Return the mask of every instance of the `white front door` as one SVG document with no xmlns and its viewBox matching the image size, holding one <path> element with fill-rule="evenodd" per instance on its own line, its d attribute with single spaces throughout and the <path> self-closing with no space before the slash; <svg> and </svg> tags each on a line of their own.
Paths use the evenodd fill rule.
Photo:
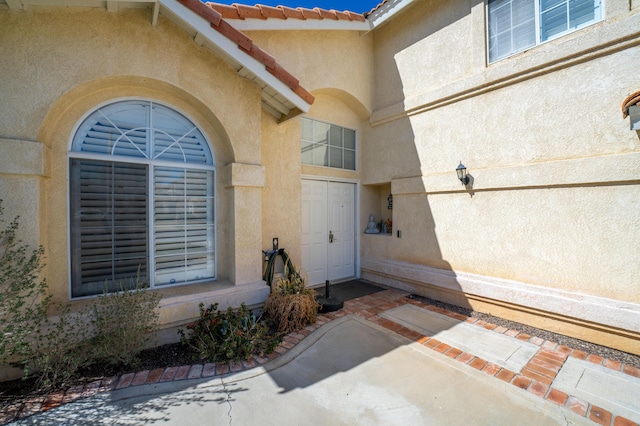
<svg viewBox="0 0 640 426">
<path fill-rule="evenodd" d="M 355 256 L 356 252 L 355 229 L 355 185 L 350 183 L 331 182 L 310 180 L 302 180 L 302 267 L 308 275 L 308 285 L 322 284 L 327 280 L 338 280 L 355 276 Z"/>
</svg>

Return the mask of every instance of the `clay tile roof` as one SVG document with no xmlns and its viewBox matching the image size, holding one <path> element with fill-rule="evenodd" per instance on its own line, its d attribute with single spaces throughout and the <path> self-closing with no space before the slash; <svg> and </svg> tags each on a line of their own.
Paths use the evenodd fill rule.
<svg viewBox="0 0 640 426">
<path fill-rule="evenodd" d="M 372 9 L 368 12 L 365 12 L 364 15 L 365 17 L 371 14 L 386 3 L 387 1 L 388 0 L 383 0 L 382 2 L 377 5 Z"/>
<path fill-rule="evenodd" d="M 345 13 L 349 16 L 352 21 L 363 22 L 366 20 L 365 15 L 363 14 L 355 13 L 350 11 L 346 11 L 343 13 Z"/>
<path fill-rule="evenodd" d="M 239 4 L 232 4 L 238 9 L 238 13 L 242 19 L 248 18 L 261 19 L 268 19 L 263 16 L 260 9 L 256 7 Z"/>
<path fill-rule="evenodd" d="M 270 18 L 283 19 L 287 19 L 282 9 L 282 8 L 263 5 L 255 5 L 261 12 L 262 16 L 266 19 Z"/>
<path fill-rule="evenodd" d="M 181 4 L 182 4 L 200 16 L 204 19 L 210 22 L 212 26 L 218 26 L 222 20 L 222 14 L 218 11 L 208 7 L 204 4 L 197 0 L 179 0 Z"/>
<path fill-rule="evenodd" d="M 223 15 L 217 8 L 213 8 L 210 3 L 206 4 L 196 0 L 179 0 L 179 2 L 191 10 L 210 23 L 212 28 L 237 44 L 239 48 L 252 57 L 265 65 L 266 70 L 287 86 L 302 99 L 309 104 L 314 103 L 314 97 L 300 85 L 298 80 L 276 62 L 275 58 L 267 53 L 254 43 L 250 37 L 238 30 L 222 19 Z M 238 5 L 234 5 L 240 14 L 240 9 L 237 8 Z M 252 9 L 260 11 L 256 7 Z M 246 16 L 253 14 L 253 11 Z"/>
<path fill-rule="evenodd" d="M 338 20 L 335 10 L 329 10 L 318 8 L 314 8 L 314 10 L 317 10 L 323 19 L 327 19 Z"/>
<path fill-rule="evenodd" d="M 622 104 L 622 110 L 623 118 L 626 118 L 628 115 L 628 109 L 632 106 L 640 106 L 640 91 L 638 91 L 631 94 L 626 98 L 625 99 Z"/>
<path fill-rule="evenodd" d="M 319 9 L 297 8 L 302 12 L 304 19 L 322 19 L 322 18 L 319 12 Z"/>
<path fill-rule="evenodd" d="M 222 18 L 229 19 L 244 19 L 240 15 L 237 8 L 235 6 L 222 4 L 216 4 L 216 8 L 210 7 L 215 11 L 216 11 L 222 15 Z"/>
<path fill-rule="evenodd" d="M 254 44 L 252 44 L 250 49 L 247 53 L 255 59 L 265 64 L 266 68 L 270 70 L 276 68 L 277 64 L 275 58 Z"/>
<path fill-rule="evenodd" d="M 278 6 L 283 12 L 286 18 L 298 19 L 303 20 L 304 18 L 302 11 L 299 8 L 295 9 L 289 7 L 283 6 Z"/>
<path fill-rule="evenodd" d="M 266 5 L 258 4 L 251 6 L 236 3 L 229 5 L 212 2 L 207 2 L 206 5 L 218 12 L 226 19 L 243 19 L 250 18 L 263 20 L 272 18 L 279 19 L 297 19 L 304 20 L 309 19 L 322 20 L 322 19 L 364 22 L 366 19 L 364 14 L 360 14 L 349 11 L 343 11 L 343 12 L 318 8 L 311 9 L 299 7 L 294 9 L 289 7 L 283 6 L 272 7 Z"/>
<path fill-rule="evenodd" d="M 350 17 L 350 16 L 345 10 L 344 12 L 336 11 L 335 10 L 331 12 L 334 12 L 337 20 L 351 20 Z"/>
</svg>

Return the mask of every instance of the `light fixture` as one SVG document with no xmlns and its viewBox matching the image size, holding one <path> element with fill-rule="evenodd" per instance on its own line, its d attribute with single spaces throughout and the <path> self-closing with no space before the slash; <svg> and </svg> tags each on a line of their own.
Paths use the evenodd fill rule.
<svg viewBox="0 0 640 426">
<path fill-rule="evenodd" d="M 456 169 L 458 179 L 462 182 L 462 184 L 466 186 L 469 182 L 469 176 L 467 176 L 466 168 L 460 161 L 460 163 Z"/>
<path fill-rule="evenodd" d="M 623 102 L 622 107 L 623 118 L 630 117 L 630 130 L 640 130 L 640 90 L 628 96 Z"/>
<path fill-rule="evenodd" d="M 630 129 L 633 130 L 640 130 L 640 106 L 630 106 L 628 109 L 628 113 L 630 120 Z"/>
</svg>

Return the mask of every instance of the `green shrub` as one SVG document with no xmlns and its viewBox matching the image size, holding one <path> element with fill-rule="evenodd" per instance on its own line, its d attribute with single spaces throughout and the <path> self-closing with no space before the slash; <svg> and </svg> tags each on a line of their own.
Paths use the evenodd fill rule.
<svg viewBox="0 0 640 426">
<path fill-rule="evenodd" d="M 77 312 L 72 312 L 69 304 L 60 305 L 58 315 L 44 318 L 42 328 L 37 332 L 32 357 L 24 359 L 25 377 L 33 373 L 37 376 L 39 385 L 44 388 L 57 386 L 73 378 L 80 369 L 94 365 L 117 364 L 135 366 L 139 354 L 147 345 L 158 328 L 158 314 L 157 309 L 161 296 L 156 292 L 145 291 L 139 280 L 133 278 L 119 283 L 123 290 L 118 293 L 106 293 L 92 300 L 87 307 Z M 124 285 L 128 281 L 132 286 Z"/>
<path fill-rule="evenodd" d="M 22 360 L 25 379 L 33 376 L 37 377 L 37 382 L 40 388 L 49 388 L 62 385 L 74 377 L 81 368 L 89 365 L 92 361 L 90 346 L 86 341 L 90 334 L 85 312 L 71 312 L 70 304 L 59 305 L 60 311 L 58 315 L 44 318 L 43 325 L 37 332 L 31 356 Z"/>
<path fill-rule="evenodd" d="M 157 293 L 144 291 L 139 286 L 119 293 L 101 295 L 95 299 L 85 308 L 77 312 L 71 312 L 71 304 L 60 305 L 58 315 L 45 317 L 40 322 L 41 326 L 36 332 L 30 355 L 22 360 L 26 378 L 35 375 L 40 388 L 48 388 L 58 386 L 75 377 L 80 369 L 94 365 L 112 364 L 135 365 L 137 355 L 144 349 L 157 329 L 158 314 L 156 309 L 161 296 Z"/>
<path fill-rule="evenodd" d="M 158 327 L 158 314 L 157 309 L 161 296 L 156 292 L 145 291 L 145 283 L 135 278 L 119 281 L 121 292 L 102 295 L 95 299 L 84 309 L 78 312 L 72 312 L 70 303 L 58 305 L 58 315 L 47 315 L 52 305 L 46 281 L 39 278 L 43 268 L 44 249 L 40 247 L 31 251 L 17 237 L 19 218 L 15 218 L 8 226 L 0 230 L 0 365 L 13 364 L 23 366 L 25 378 L 37 376 L 40 387 L 57 386 L 69 380 L 82 368 L 93 364 L 106 363 L 132 365 L 138 355 L 147 345 Z M 0 200 L 0 224 L 2 221 L 2 200 Z"/>
<path fill-rule="evenodd" d="M 119 283 L 121 291 L 117 293 L 105 293 L 96 299 L 89 309 L 90 319 L 95 335 L 91 340 L 92 358 L 115 364 L 134 365 L 138 354 L 147 346 L 157 330 L 159 316 L 157 308 L 161 299 L 160 293 L 146 290 L 147 285 L 138 278 L 134 279 L 124 280 Z"/>
<path fill-rule="evenodd" d="M 186 335 L 184 330 L 180 330 L 181 341 L 194 351 L 199 359 L 220 362 L 228 362 L 248 359 L 254 354 L 262 355 L 272 352 L 281 340 L 281 336 L 270 334 L 268 327 L 258 318 L 257 319 L 243 303 L 237 311 L 230 307 L 225 312 L 217 311 L 218 304 L 212 304 L 206 310 L 201 302 L 199 306 L 200 314 L 198 319 L 186 327 L 189 336 Z"/>
<path fill-rule="evenodd" d="M 42 260 L 45 250 L 41 247 L 31 251 L 16 237 L 19 226 L 19 217 L 16 217 L 8 226 L 0 229 L 0 365 L 14 361 L 33 357 L 34 351 L 35 337 L 41 328 L 46 317 L 46 313 L 51 301 L 51 296 L 47 294 L 47 285 L 45 280 L 39 278 L 43 267 Z M 0 223 L 4 222 L 3 217 L 2 199 L 0 202 Z"/>
</svg>

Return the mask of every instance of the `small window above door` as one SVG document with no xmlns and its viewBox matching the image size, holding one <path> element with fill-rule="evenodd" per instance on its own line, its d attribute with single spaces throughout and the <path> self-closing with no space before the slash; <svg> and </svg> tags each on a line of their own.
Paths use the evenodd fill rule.
<svg viewBox="0 0 640 426">
<path fill-rule="evenodd" d="M 356 131 L 331 124 L 307 118 L 301 118 L 301 147 L 302 163 L 309 165 L 328 167 L 350 170 L 356 170 Z"/>
</svg>

